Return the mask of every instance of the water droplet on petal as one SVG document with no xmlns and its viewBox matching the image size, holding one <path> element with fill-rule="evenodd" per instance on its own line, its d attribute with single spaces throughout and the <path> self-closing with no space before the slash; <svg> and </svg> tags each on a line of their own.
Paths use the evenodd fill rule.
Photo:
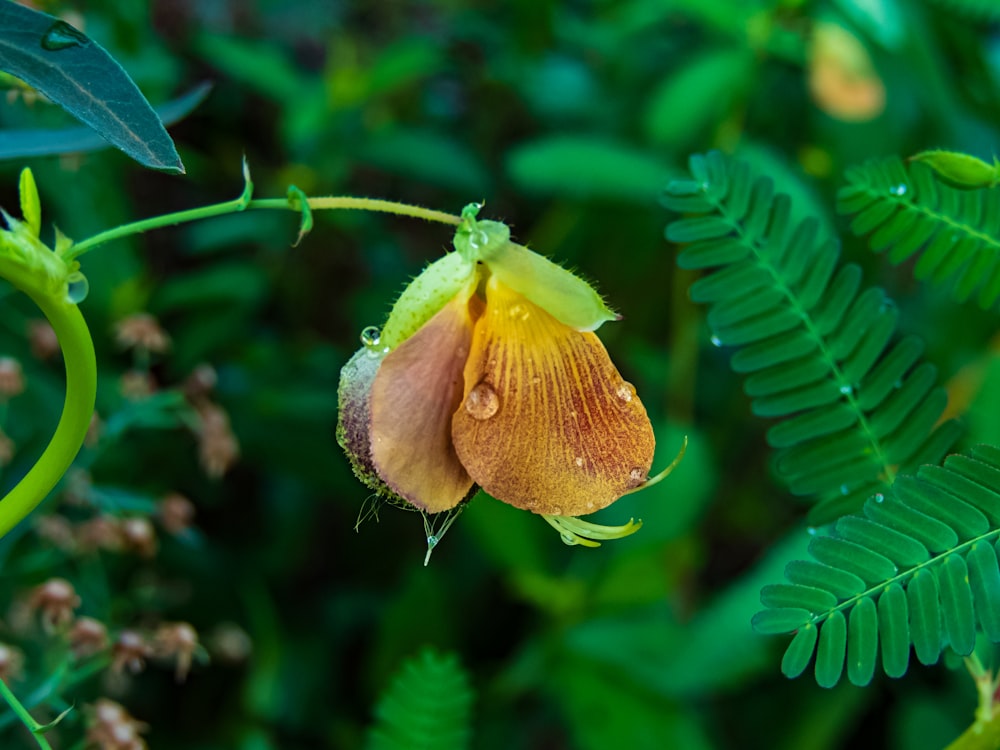
<svg viewBox="0 0 1000 750">
<path fill-rule="evenodd" d="M 530 313 L 522 304 L 514 304 L 508 311 L 508 316 L 511 318 L 518 318 L 522 321 L 527 321 L 530 317 Z"/>
<path fill-rule="evenodd" d="M 881 493 L 876 493 L 873 498 L 876 503 L 880 503 L 884 502 L 884 495 Z"/>
<path fill-rule="evenodd" d="M 360 335 L 360 339 L 363 345 L 370 348 L 379 346 L 381 339 L 381 333 L 379 328 L 375 326 L 368 326 L 363 329 Z"/>
<path fill-rule="evenodd" d="M 841 494 L 846 496 L 849 492 L 850 491 L 848 485 L 844 484 L 843 483 L 840 487 L 840 492 Z"/>
<path fill-rule="evenodd" d="M 42 36 L 41 43 L 42 48 L 49 51 L 58 51 L 72 47 L 80 47 L 88 45 L 90 41 L 84 34 L 64 21 L 55 21 Z"/>
<path fill-rule="evenodd" d="M 70 275 L 67 279 L 67 291 L 66 298 L 69 303 L 78 304 L 85 300 L 89 292 L 89 283 L 86 278 L 82 273 L 77 272 Z"/>
<path fill-rule="evenodd" d="M 487 383 L 483 382 L 474 387 L 469 393 L 465 401 L 465 408 L 469 415 L 478 420 L 485 420 L 490 418 L 499 410 L 500 404 L 499 398 L 495 390 Z"/>
<path fill-rule="evenodd" d="M 427 537 L 427 544 L 429 548 L 433 548 L 439 543 L 440 539 L 435 535 L 431 535 Z"/>
<path fill-rule="evenodd" d="M 907 191 L 907 186 L 904 184 L 899 184 L 890 188 L 890 192 L 894 195 L 899 196 L 905 195 Z"/>
<path fill-rule="evenodd" d="M 711 335 L 710 341 L 714 347 L 722 347 L 722 342 L 720 338 L 715 335 Z"/>
<path fill-rule="evenodd" d="M 559 516 L 563 515 L 562 507 L 556 506 L 555 506 L 552 510 L 552 512 L 546 515 Z"/>
<path fill-rule="evenodd" d="M 807 533 L 812 536 L 815 536 L 817 533 L 817 529 L 814 527 L 808 527 L 807 529 Z"/>
<path fill-rule="evenodd" d="M 848 396 L 852 395 L 854 391 L 853 387 L 848 384 L 840 386 L 839 390 L 843 395 Z"/>
<path fill-rule="evenodd" d="M 582 468 L 584 464 L 584 459 L 581 457 L 576 457 L 575 459 L 575 463 L 577 467 L 581 467 Z"/>
<path fill-rule="evenodd" d="M 616 397 L 621 401 L 626 404 L 632 401 L 636 390 L 629 384 L 624 382 L 616 388 L 615 393 Z"/>
<path fill-rule="evenodd" d="M 647 477 L 647 471 L 640 467 L 634 467 L 630 472 L 629 477 L 631 481 L 637 484 L 641 483 L 645 481 Z"/>
</svg>

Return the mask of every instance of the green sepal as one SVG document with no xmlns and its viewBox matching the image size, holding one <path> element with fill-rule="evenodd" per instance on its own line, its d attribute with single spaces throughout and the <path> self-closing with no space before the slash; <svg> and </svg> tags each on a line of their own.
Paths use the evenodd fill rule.
<svg viewBox="0 0 1000 750">
<path fill-rule="evenodd" d="M 404 290 L 393 306 L 387 321 L 381 332 L 380 344 L 389 349 L 395 348 L 418 330 L 449 301 L 458 295 L 467 292 L 470 297 L 475 290 L 474 283 L 476 276 L 475 266 L 459 253 L 449 253 L 426 267 Z"/>
<path fill-rule="evenodd" d="M 580 331 L 594 331 L 606 321 L 620 319 L 618 315 L 608 308 L 599 294 L 589 283 L 559 265 L 521 245 L 510 241 L 509 227 L 499 222 L 474 219 L 479 204 L 470 204 L 462 213 L 463 221 L 456 232 L 454 244 L 458 254 L 472 262 L 482 262 L 498 280 L 550 314 L 565 325 Z"/>
<path fill-rule="evenodd" d="M 995 157 L 992 165 L 980 159 L 964 153 L 939 150 L 930 150 L 921 152 L 911 157 L 909 161 L 920 161 L 926 163 L 942 177 L 957 187 L 968 188 L 979 188 L 992 187 L 1000 183 L 1000 161 Z"/>
<path fill-rule="evenodd" d="M 40 202 L 35 181 L 30 168 L 24 168 L 20 175 L 19 187 L 21 210 L 26 224 L 35 237 L 40 236 L 41 214 Z"/>
</svg>

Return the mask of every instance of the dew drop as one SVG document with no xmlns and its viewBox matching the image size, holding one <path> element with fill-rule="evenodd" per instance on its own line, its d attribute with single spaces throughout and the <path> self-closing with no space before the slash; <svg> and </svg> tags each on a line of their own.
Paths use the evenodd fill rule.
<svg viewBox="0 0 1000 750">
<path fill-rule="evenodd" d="M 368 326 L 363 329 L 360 335 L 360 339 L 363 345 L 370 348 L 378 347 L 381 340 L 381 332 L 379 328 L 375 326 Z"/>
<path fill-rule="evenodd" d="M 636 467 L 631 470 L 629 477 L 632 482 L 639 483 L 645 481 L 647 474 L 646 470 L 640 467 Z"/>
<path fill-rule="evenodd" d="M 842 395 L 848 396 L 852 395 L 854 391 L 853 386 L 847 384 L 843 384 L 845 385 L 840 386 L 839 390 Z"/>
<path fill-rule="evenodd" d="M 711 335 L 710 341 L 714 347 L 722 347 L 722 342 L 720 338 L 715 335 Z"/>
<path fill-rule="evenodd" d="M 893 195 L 900 196 L 905 195 L 907 191 L 907 186 L 904 184 L 899 184 L 889 189 Z"/>
<path fill-rule="evenodd" d="M 538 385 L 542 382 L 540 376 L 534 376 L 531 381 L 532 385 Z"/>
<path fill-rule="evenodd" d="M 478 420 L 486 420 L 496 414 L 500 406 L 499 398 L 496 392 L 488 383 L 482 382 L 471 390 L 465 400 L 465 408 L 469 415 Z"/>
<path fill-rule="evenodd" d="M 817 533 L 817 529 L 814 527 L 808 527 L 807 529 L 807 533 L 811 536 L 815 536 Z"/>
<path fill-rule="evenodd" d="M 880 503 L 884 502 L 884 495 L 881 493 L 876 493 L 873 498 L 876 503 Z"/>
<path fill-rule="evenodd" d="M 559 516 L 563 515 L 563 511 L 561 507 L 557 506 L 552 508 L 552 512 L 546 515 Z"/>
<path fill-rule="evenodd" d="M 67 287 L 66 300 L 72 304 L 78 304 L 85 300 L 89 292 L 89 283 L 86 278 L 82 273 L 77 272 L 70 275 L 67 280 Z"/>
<path fill-rule="evenodd" d="M 439 543 L 440 539 L 435 535 L 431 535 L 427 537 L 427 544 L 428 548 L 432 549 Z"/>
<path fill-rule="evenodd" d="M 530 317 L 530 313 L 522 304 L 514 304 L 508 311 L 508 316 L 511 318 L 516 318 L 523 322 L 528 320 Z"/>
<path fill-rule="evenodd" d="M 575 463 L 577 467 L 581 467 L 582 468 L 584 464 L 584 459 L 581 457 L 576 457 L 575 459 Z M 554 514 L 557 515 L 559 514 Z"/>
<path fill-rule="evenodd" d="M 471 234 L 470 233 L 469 242 L 470 247 L 476 250 L 483 248 L 488 244 L 489 240 L 486 232 L 480 230 Z"/>
<path fill-rule="evenodd" d="M 41 43 L 42 48 L 49 51 L 58 51 L 72 47 L 82 47 L 87 45 L 91 42 L 84 34 L 64 21 L 55 21 L 42 36 Z"/>
<path fill-rule="evenodd" d="M 616 397 L 621 401 L 626 404 L 632 401 L 635 391 L 628 383 L 621 383 L 615 391 Z"/>
<path fill-rule="evenodd" d="M 568 546 L 576 546 L 578 543 L 573 535 L 566 533 L 561 533 L 561 538 L 562 542 Z"/>
<path fill-rule="evenodd" d="M 850 491 L 848 485 L 844 484 L 843 483 L 840 487 L 840 492 L 841 494 L 846 496 L 849 492 Z"/>
</svg>

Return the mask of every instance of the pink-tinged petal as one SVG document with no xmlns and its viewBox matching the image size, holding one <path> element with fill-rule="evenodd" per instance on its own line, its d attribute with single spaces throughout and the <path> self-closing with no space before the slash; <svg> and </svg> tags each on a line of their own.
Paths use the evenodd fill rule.
<svg viewBox="0 0 1000 750">
<path fill-rule="evenodd" d="M 649 419 L 633 387 L 622 379 L 596 334 L 574 330 L 492 277 L 487 284 L 485 313 L 477 320 L 465 372 L 465 396 L 452 421 L 452 433 L 458 457 L 474 481 L 497 499 L 538 514 L 574 516 L 598 511 L 646 480 L 652 461 L 655 441 Z"/>
<path fill-rule="evenodd" d="M 379 475 L 390 489 L 414 505 L 431 513 L 437 513 L 454 507 L 471 494 L 473 482 L 457 457 L 451 439 L 451 420 L 463 397 L 463 369 L 469 351 L 473 327 L 473 309 L 482 305 L 465 294 L 453 298 L 415 333 L 385 356 L 374 379 L 371 392 L 371 447 L 373 463 Z"/>
</svg>

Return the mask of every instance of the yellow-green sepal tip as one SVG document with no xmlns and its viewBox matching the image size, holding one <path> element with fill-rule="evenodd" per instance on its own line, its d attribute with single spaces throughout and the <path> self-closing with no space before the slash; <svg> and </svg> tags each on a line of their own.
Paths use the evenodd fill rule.
<svg viewBox="0 0 1000 750">
<path fill-rule="evenodd" d="M 963 188 L 990 188 L 1000 183 L 1000 162 L 995 155 L 992 165 L 983 160 L 965 153 L 941 150 L 927 150 L 912 156 L 909 160 L 925 163 L 944 179 L 955 186 Z"/>
</svg>

